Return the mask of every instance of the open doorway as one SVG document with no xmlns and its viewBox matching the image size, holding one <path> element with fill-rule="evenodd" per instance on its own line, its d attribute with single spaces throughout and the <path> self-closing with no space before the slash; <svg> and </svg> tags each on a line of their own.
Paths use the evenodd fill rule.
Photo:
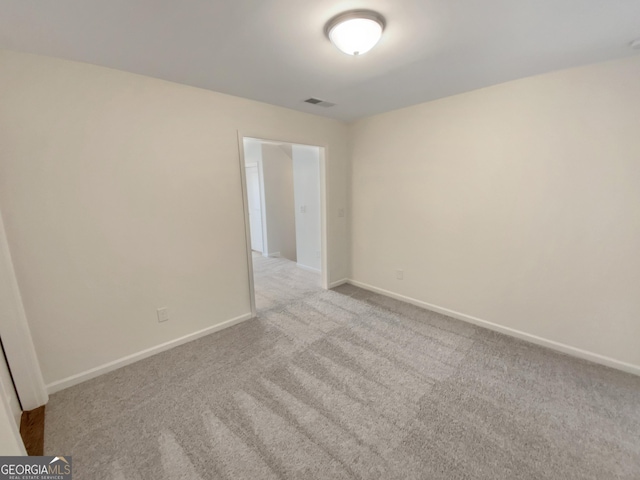
<svg viewBox="0 0 640 480">
<path fill-rule="evenodd" d="M 289 301 L 314 289 L 326 288 L 327 283 L 326 264 L 324 172 L 325 164 L 323 147 L 247 137 L 242 137 L 241 167 L 244 179 L 245 193 L 245 211 L 248 233 L 247 238 L 252 310 L 255 316 L 257 310 L 273 306 L 280 302 Z"/>
</svg>

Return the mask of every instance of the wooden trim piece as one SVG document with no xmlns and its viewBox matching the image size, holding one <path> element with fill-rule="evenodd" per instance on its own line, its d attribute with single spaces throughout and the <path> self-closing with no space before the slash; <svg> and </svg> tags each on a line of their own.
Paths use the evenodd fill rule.
<svg viewBox="0 0 640 480">
<path fill-rule="evenodd" d="M 24 411 L 21 418 L 20 433 L 27 452 L 29 456 L 42 456 L 44 453 L 44 439 L 45 417 L 45 406 L 42 406 L 29 411 Z"/>
</svg>

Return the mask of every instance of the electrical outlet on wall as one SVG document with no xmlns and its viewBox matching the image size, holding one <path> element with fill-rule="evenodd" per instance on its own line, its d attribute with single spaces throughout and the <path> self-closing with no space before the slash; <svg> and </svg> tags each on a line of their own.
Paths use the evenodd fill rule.
<svg viewBox="0 0 640 480">
<path fill-rule="evenodd" d="M 404 271 L 402 270 L 396 270 L 396 279 L 401 280 L 403 279 L 404 275 Z"/>
<path fill-rule="evenodd" d="M 343 218 L 341 217 L 345 217 L 345 210 L 344 208 L 340 208 L 338 211 L 338 217 Z"/>
<path fill-rule="evenodd" d="M 157 315 L 158 321 L 159 323 L 168 321 L 169 319 L 168 309 L 166 307 L 162 307 L 157 309 Z"/>
</svg>

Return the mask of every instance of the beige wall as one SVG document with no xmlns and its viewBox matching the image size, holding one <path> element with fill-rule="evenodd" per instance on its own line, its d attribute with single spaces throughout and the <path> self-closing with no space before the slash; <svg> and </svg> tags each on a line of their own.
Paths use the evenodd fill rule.
<svg viewBox="0 0 640 480">
<path fill-rule="evenodd" d="M 629 59 L 537 76 L 368 118 L 357 122 L 352 129 L 352 278 L 356 281 L 539 337 L 640 367 L 640 56 Z M 404 280 L 395 279 L 395 269 L 404 269 Z"/>
<path fill-rule="evenodd" d="M 347 203 L 347 127 L 340 122 L 212 92 L 91 65 L 0 50 L 0 205 L 21 292 L 46 384 L 61 385 L 72 376 L 249 313 L 248 274 L 237 134 L 327 146 L 329 278 L 334 281 L 347 276 L 347 226 L 337 211 Z M 156 307 L 169 307 L 170 322 L 157 323 Z"/>
</svg>

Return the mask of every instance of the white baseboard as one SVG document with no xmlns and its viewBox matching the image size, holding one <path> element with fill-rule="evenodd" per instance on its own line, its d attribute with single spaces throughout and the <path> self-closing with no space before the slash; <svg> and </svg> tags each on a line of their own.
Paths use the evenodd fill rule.
<svg viewBox="0 0 640 480">
<path fill-rule="evenodd" d="M 331 289 L 335 288 L 339 286 L 349 282 L 350 281 L 346 278 L 344 278 L 330 283 L 328 288 Z"/>
<path fill-rule="evenodd" d="M 319 269 L 314 268 L 300 263 L 296 263 L 296 266 L 301 269 L 315 273 L 321 273 L 321 270 Z"/>
<path fill-rule="evenodd" d="M 68 377 L 58 381 L 46 385 L 48 393 L 51 394 L 62 390 L 99 376 L 136 362 L 162 352 L 195 340 L 202 337 L 224 329 L 253 318 L 250 312 L 221 323 L 164 343 L 136 353 Z"/>
<path fill-rule="evenodd" d="M 272 258 L 279 258 L 281 257 L 281 253 L 279 252 L 272 252 L 267 254 L 267 257 Z"/>
<path fill-rule="evenodd" d="M 572 356 L 640 376 L 640 366 L 628 363 L 605 356 L 531 334 L 494 323 L 462 313 L 425 302 L 373 286 L 368 284 L 350 279 L 347 279 L 346 283 L 417 306 L 432 311 L 439 313 L 513 337 L 555 350 Z"/>
</svg>

